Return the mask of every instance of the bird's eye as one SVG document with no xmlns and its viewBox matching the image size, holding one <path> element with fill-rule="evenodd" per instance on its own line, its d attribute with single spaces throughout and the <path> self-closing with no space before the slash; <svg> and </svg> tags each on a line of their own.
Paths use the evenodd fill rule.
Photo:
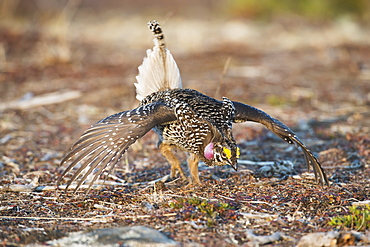
<svg viewBox="0 0 370 247">
<path fill-rule="evenodd" d="M 229 160 L 231 157 L 231 150 L 227 148 L 224 147 L 223 149 L 224 153 Z M 241 149 L 237 148 L 236 153 L 236 158 L 239 158 L 240 154 L 240 150 Z"/>
<path fill-rule="evenodd" d="M 223 150 L 227 158 L 230 159 L 231 157 L 231 150 L 227 148 L 224 147 Z"/>
<path fill-rule="evenodd" d="M 206 159 L 210 160 L 214 158 L 214 145 L 212 142 L 210 143 L 205 147 L 204 152 L 204 156 Z"/>
</svg>

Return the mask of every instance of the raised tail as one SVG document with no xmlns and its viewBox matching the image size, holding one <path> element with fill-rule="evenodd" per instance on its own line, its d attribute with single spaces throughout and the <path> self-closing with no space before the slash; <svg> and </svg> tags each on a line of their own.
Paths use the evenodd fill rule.
<svg viewBox="0 0 370 247">
<path fill-rule="evenodd" d="M 154 20 L 147 23 L 150 30 L 154 33 L 154 45 L 153 50 L 147 49 L 147 57 L 144 58 L 142 65 L 138 67 L 139 73 L 136 77 L 137 83 L 135 83 L 136 91 L 137 93 L 136 98 L 141 101 L 148 95 L 155 92 L 170 89 L 182 88 L 180 72 L 176 63 L 173 57 L 170 52 L 165 46 L 164 36 L 161 27 L 157 21 Z"/>
</svg>

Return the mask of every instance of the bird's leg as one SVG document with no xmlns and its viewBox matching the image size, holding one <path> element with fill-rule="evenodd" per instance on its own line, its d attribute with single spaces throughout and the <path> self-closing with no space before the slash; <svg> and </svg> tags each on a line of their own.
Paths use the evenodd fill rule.
<svg viewBox="0 0 370 247">
<path fill-rule="evenodd" d="M 199 184 L 200 184 L 198 169 L 199 158 L 196 155 L 191 153 L 187 161 L 188 163 L 189 168 L 190 172 L 190 184 L 194 185 Z"/>
<path fill-rule="evenodd" d="M 170 177 L 173 178 L 176 176 L 176 171 L 178 171 L 183 179 L 187 179 L 181 167 L 180 166 L 180 162 L 175 156 L 172 151 L 172 149 L 171 145 L 167 144 L 166 144 L 162 142 L 159 146 L 160 151 L 161 153 L 167 160 L 170 163 L 171 167 L 171 172 Z"/>
</svg>

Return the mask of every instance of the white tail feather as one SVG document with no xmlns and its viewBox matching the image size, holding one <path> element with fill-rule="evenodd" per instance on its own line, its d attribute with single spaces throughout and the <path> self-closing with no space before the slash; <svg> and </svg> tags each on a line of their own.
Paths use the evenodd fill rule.
<svg viewBox="0 0 370 247">
<path fill-rule="evenodd" d="M 176 63 L 174 59 L 169 50 L 165 48 L 165 44 L 162 31 L 159 25 L 156 21 L 152 21 L 148 23 L 149 28 L 153 31 L 154 35 L 154 45 L 153 50 L 147 49 L 147 57 L 144 58 L 142 65 L 138 67 L 139 73 L 136 77 L 137 83 L 135 83 L 136 91 L 137 93 L 136 98 L 140 101 L 150 94 L 158 91 L 162 91 L 168 89 L 174 89 L 182 87 L 180 72 Z"/>
</svg>

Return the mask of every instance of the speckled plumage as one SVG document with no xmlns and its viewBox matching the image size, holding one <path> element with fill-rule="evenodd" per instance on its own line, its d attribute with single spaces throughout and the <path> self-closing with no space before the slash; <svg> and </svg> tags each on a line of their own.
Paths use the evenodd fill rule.
<svg viewBox="0 0 370 247">
<path fill-rule="evenodd" d="M 326 175 L 315 157 L 290 129 L 278 120 L 258 109 L 242 103 L 232 101 L 224 97 L 222 101 L 217 100 L 191 89 L 182 89 L 180 74 L 175 61 L 169 51 L 165 48 L 164 37 L 159 24 L 154 21 L 149 23 L 149 27 L 155 34 L 155 45 L 153 50 L 147 50 L 147 56 L 140 67 L 135 86 L 137 90 L 137 98 L 141 100 L 139 106 L 135 109 L 118 113 L 101 120 L 88 129 L 73 146 L 69 154 L 62 160 L 62 164 L 69 163 L 67 169 L 63 172 L 62 177 L 73 169 L 77 169 L 67 185 L 78 179 L 77 189 L 89 175 L 94 173 L 90 186 L 94 183 L 101 173 L 110 166 L 114 166 L 121 158 L 124 152 L 135 142 L 153 128 L 159 135 L 159 148 L 162 154 L 171 164 L 171 177 L 175 176 L 178 171 L 183 178 L 187 178 L 180 166 L 179 160 L 173 155 L 172 148 L 177 147 L 189 153 L 188 163 L 190 172 L 190 182 L 195 184 L 200 183 L 198 172 L 198 162 L 203 160 L 208 166 L 219 165 L 229 165 L 236 169 L 239 150 L 232 134 L 232 123 L 251 121 L 261 123 L 278 136 L 290 144 L 298 144 L 302 149 L 308 168 L 313 168 L 317 182 L 321 184 L 329 184 Z"/>
<path fill-rule="evenodd" d="M 236 142 L 232 135 L 232 124 L 235 112 L 234 105 L 229 99 L 225 98 L 221 101 L 209 97 L 195 90 L 189 89 L 173 89 L 157 92 L 149 95 L 141 101 L 140 105 L 145 105 L 156 102 L 160 102 L 174 110 L 177 120 L 170 123 L 157 126 L 155 128 L 161 139 L 160 141 L 170 145 L 174 145 L 185 151 L 202 155 L 198 158 L 210 165 L 223 165 L 228 164 L 236 168 L 236 156 L 237 149 Z M 211 140 L 215 143 L 222 143 L 223 147 L 230 149 L 233 155 L 231 160 L 225 160 L 220 158 L 212 160 L 207 160 L 203 155 L 204 148 Z"/>
</svg>

